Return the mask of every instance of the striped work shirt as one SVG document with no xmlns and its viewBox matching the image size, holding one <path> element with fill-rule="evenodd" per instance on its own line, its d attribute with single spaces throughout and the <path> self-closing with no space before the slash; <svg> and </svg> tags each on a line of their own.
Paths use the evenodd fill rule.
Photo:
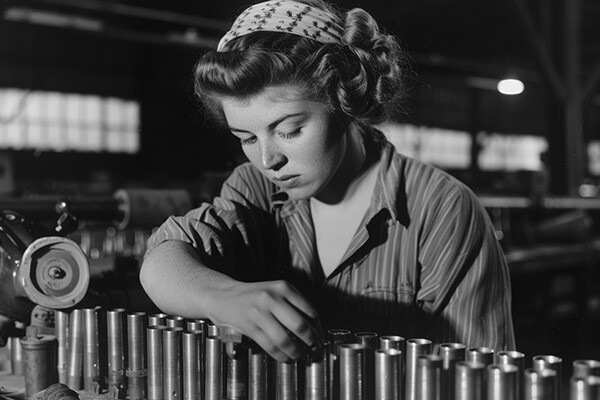
<svg viewBox="0 0 600 400">
<path fill-rule="evenodd" d="M 458 342 L 470 347 L 485 346 L 495 349 L 514 349 L 509 273 L 505 259 L 486 212 L 470 189 L 443 171 L 396 153 L 389 143 L 382 149 L 380 168 L 371 203 L 340 264 L 332 274 L 325 277 L 316 251 L 315 234 L 308 200 L 292 201 L 249 163 L 237 167 L 222 187 L 220 196 L 183 216 L 170 216 L 148 241 L 148 252 L 165 240 L 182 240 L 193 244 L 205 265 L 246 281 L 285 279 L 295 285 L 318 310 L 325 328 L 345 328 L 354 331 L 371 331 L 380 334 L 396 334 L 406 338 L 425 337 L 437 343 Z"/>
</svg>

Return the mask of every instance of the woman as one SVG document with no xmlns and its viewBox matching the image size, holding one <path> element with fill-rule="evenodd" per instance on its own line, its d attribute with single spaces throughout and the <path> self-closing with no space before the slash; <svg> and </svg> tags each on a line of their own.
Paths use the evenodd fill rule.
<svg viewBox="0 0 600 400">
<path fill-rule="evenodd" d="M 182 217 L 170 217 L 151 238 L 141 272 L 141 282 L 153 301 L 165 312 L 191 318 L 208 317 L 216 324 L 231 326 L 251 338 L 279 361 L 300 357 L 303 347 L 317 345 L 323 328 L 339 328 L 432 339 L 435 343 L 450 342 L 501 349 L 514 348 L 508 268 L 484 209 L 469 189 L 442 171 L 397 154 L 373 125 L 385 120 L 402 95 L 402 54 L 395 39 L 381 32 L 370 14 L 358 8 L 342 14 L 319 0 L 304 0 L 300 2 L 283 0 L 257 4 L 242 12 L 216 49 L 203 55 L 195 69 L 196 92 L 203 103 L 239 140 L 249 162 L 237 167 L 223 186 L 221 196 Z"/>
</svg>

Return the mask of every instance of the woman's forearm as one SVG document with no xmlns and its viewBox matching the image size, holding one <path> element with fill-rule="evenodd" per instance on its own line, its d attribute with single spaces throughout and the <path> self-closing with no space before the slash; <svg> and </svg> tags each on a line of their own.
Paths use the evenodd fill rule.
<svg viewBox="0 0 600 400">
<path fill-rule="evenodd" d="M 212 314 L 210 308 L 211 292 L 222 290 L 235 283 L 233 279 L 221 273 L 208 268 L 201 263 L 192 246 L 186 242 L 172 240 L 161 243 L 149 253 L 143 261 L 140 273 L 140 280 L 143 287 L 150 298 L 163 312 L 188 318 L 211 318 Z"/>
<path fill-rule="evenodd" d="M 257 282 L 246 283 L 237 281 L 202 264 L 189 244 L 177 241 L 168 241 L 159 245 L 149 253 L 143 263 L 140 278 L 143 286 L 152 300 L 164 312 L 189 318 L 209 317 L 216 325 L 230 326 L 252 339 L 276 359 L 280 361 L 300 357 L 303 349 L 302 344 L 313 346 L 320 341 L 320 328 L 317 312 L 310 303 L 306 301 L 294 287 L 283 281 Z"/>
</svg>

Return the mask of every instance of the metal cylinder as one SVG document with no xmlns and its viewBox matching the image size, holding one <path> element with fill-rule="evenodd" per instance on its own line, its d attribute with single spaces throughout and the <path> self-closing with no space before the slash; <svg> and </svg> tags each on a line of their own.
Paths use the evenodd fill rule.
<svg viewBox="0 0 600 400">
<path fill-rule="evenodd" d="M 168 315 L 164 313 L 155 313 L 157 314 L 152 314 L 148 316 L 148 326 L 166 326 L 166 319 Z"/>
<path fill-rule="evenodd" d="M 127 325 L 128 351 L 127 355 L 128 365 L 126 373 L 128 390 L 128 397 L 132 400 L 146 399 L 147 383 L 146 356 L 146 313 L 142 312 L 127 314 Z"/>
<path fill-rule="evenodd" d="M 381 336 L 379 339 L 379 348 L 383 350 L 394 349 L 401 350 L 404 354 L 405 350 L 405 340 L 403 337 L 395 335 L 388 335 L 386 336 Z"/>
<path fill-rule="evenodd" d="M 163 396 L 164 400 L 178 400 L 182 399 L 182 336 L 183 328 L 179 327 L 168 327 L 163 330 Z"/>
<path fill-rule="evenodd" d="M 455 400 L 484 400 L 487 393 L 486 378 L 486 366 L 481 363 L 469 361 L 461 361 L 456 363 L 455 368 Z"/>
<path fill-rule="evenodd" d="M 11 337 L 9 340 L 10 349 L 11 365 L 11 371 L 13 375 L 23 375 L 25 372 L 25 367 L 23 355 L 23 350 L 20 342 L 20 338 L 16 337 Z"/>
<path fill-rule="evenodd" d="M 58 382 L 64 384 L 68 384 L 68 348 L 69 314 L 63 311 L 56 310 L 54 311 L 55 321 L 55 335 L 57 339 L 58 352 L 57 353 L 57 360 Z"/>
<path fill-rule="evenodd" d="M 364 347 L 363 368 L 363 378 L 364 396 L 368 399 L 373 399 L 375 394 L 375 387 L 374 383 L 375 377 L 375 351 L 377 348 L 379 341 L 379 337 L 377 333 L 371 332 L 358 332 L 354 334 L 356 341 Z"/>
<path fill-rule="evenodd" d="M 519 375 L 519 368 L 513 365 L 506 365 L 492 364 L 487 367 L 488 374 L 487 393 L 488 393 L 487 400 L 519 400 L 517 380 Z"/>
<path fill-rule="evenodd" d="M 557 397 L 560 395 L 560 387 L 562 380 L 562 365 L 563 361 L 562 358 L 552 355 L 537 355 L 532 358 L 532 368 L 537 371 L 541 371 L 545 369 L 549 369 L 556 372 L 555 385 L 556 386 L 554 390 Z M 546 379 L 550 381 L 550 378 Z"/>
<path fill-rule="evenodd" d="M 365 347 L 361 344 L 355 343 L 347 343 L 341 345 L 339 349 L 340 353 L 339 357 L 340 361 L 339 367 L 340 373 L 340 400 L 366 400 L 365 392 L 364 381 L 365 374 L 364 367 Z"/>
<path fill-rule="evenodd" d="M 275 400 L 299 400 L 298 391 L 298 367 L 296 361 L 288 361 L 286 362 L 276 362 L 276 393 Z"/>
<path fill-rule="evenodd" d="M 200 331 L 206 336 L 207 334 L 209 322 L 205 319 L 193 319 L 195 320 L 190 320 L 186 321 L 186 330 L 191 331 Z"/>
<path fill-rule="evenodd" d="M 573 361 L 573 372 L 572 376 L 580 377 L 587 376 L 600 376 L 600 361 L 591 359 L 582 359 Z"/>
<path fill-rule="evenodd" d="M 74 390 L 79 390 L 83 388 L 82 376 L 83 366 L 83 345 L 84 341 L 83 324 L 83 311 L 80 309 L 76 309 L 71 312 L 70 318 L 69 337 L 69 353 L 68 376 L 68 386 Z"/>
<path fill-rule="evenodd" d="M 207 327 L 207 336 L 220 337 L 220 330 L 218 326 L 213 324 L 209 324 Z"/>
<path fill-rule="evenodd" d="M 100 390 L 101 379 L 100 372 L 100 359 L 98 321 L 98 308 L 87 308 L 83 310 L 83 326 L 84 330 L 83 353 L 83 385 L 85 390 L 98 393 Z"/>
<path fill-rule="evenodd" d="M 147 362 L 148 366 L 147 387 L 147 396 L 148 400 L 164 400 L 163 389 L 163 330 L 167 327 L 163 325 L 153 326 L 148 326 L 146 331 L 147 345 Z"/>
<path fill-rule="evenodd" d="M 417 400 L 442 400 L 441 387 L 441 376 L 443 364 L 443 360 L 439 355 L 429 354 L 421 355 L 417 358 L 416 381 L 415 392 Z"/>
<path fill-rule="evenodd" d="M 181 328 L 185 328 L 185 319 L 180 316 L 176 316 L 170 315 L 166 317 L 166 322 L 167 328 L 177 327 Z"/>
<path fill-rule="evenodd" d="M 331 329 L 327 331 L 328 341 L 328 392 L 330 399 L 336 400 L 339 399 L 339 394 L 340 384 L 339 380 L 340 376 L 339 367 L 339 349 L 342 344 L 349 343 L 351 339 L 351 331 L 346 329 Z"/>
<path fill-rule="evenodd" d="M 379 342 L 379 337 L 377 333 L 373 332 L 358 332 L 354 334 L 356 342 L 362 345 L 366 349 L 372 349 L 373 351 L 376 349 Z"/>
<path fill-rule="evenodd" d="M 419 356 L 432 353 L 432 344 L 431 340 L 420 338 L 413 338 L 406 341 L 406 352 L 405 375 L 405 400 L 417 400 L 416 388 L 417 386 L 417 360 Z"/>
<path fill-rule="evenodd" d="M 268 355 L 256 343 L 252 343 L 249 350 L 248 395 L 249 400 L 262 400 L 269 399 L 269 383 Z"/>
<path fill-rule="evenodd" d="M 125 375 L 126 364 L 125 363 L 126 358 L 125 345 L 125 331 L 124 327 L 126 311 L 122 308 L 107 310 L 107 317 L 108 361 L 108 384 L 116 386 L 121 393 L 122 391 L 124 395 L 127 387 L 127 379 Z"/>
<path fill-rule="evenodd" d="M 201 360 L 201 343 L 202 331 L 188 331 L 183 333 L 183 366 L 183 396 L 184 400 L 197 400 L 203 392 L 202 380 L 199 379 L 201 370 L 200 366 Z"/>
<path fill-rule="evenodd" d="M 247 400 L 248 374 L 248 349 L 244 343 L 236 343 L 230 342 L 226 344 L 225 360 L 226 364 L 226 383 L 225 388 L 227 400 Z"/>
<path fill-rule="evenodd" d="M 450 400 L 454 399 L 455 389 L 454 390 L 455 380 L 455 366 L 457 362 L 464 361 L 466 356 L 466 346 L 459 343 L 442 343 L 439 348 L 439 354 L 442 358 L 443 362 L 442 371 L 441 392 L 444 399 Z"/>
<path fill-rule="evenodd" d="M 34 394 L 46 388 L 52 384 L 57 383 L 58 379 L 56 367 L 56 361 L 57 341 L 55 336 L 51 335 L 40 335 L 35 337 L 25 337 L 20 339 L 21 347 L 22 345 L 25 364 L 25 380 L 26 398 L 32 398 Z"/>
<path fill-rule="evenodd" d="M 525 367 L 525 354 L 521 352 L 517 351 L 500 351 L 495 354 L 494 359 L 494 364 L 505 365 L 512 365 L 518 368 L 517 381 L 517 389 L 518 397 L 522 399 L 524 395 L 523 380 L 523 374 Z"/>
<path fill-rule="evenodd" d="M 208 336 L 206 339 L 205 370 L 205 400 L 222 400 L 222 386 L 223 376 L 222 353 L 222 343 L 220 338 L 215 336 Z"/>
<path fill-rule="evenodd" d="M 474 347 L 468 349 L 466 355 L 466 361 L 478 362 L 483 364 L 487 366 L 493 364 L 494 360 L 494 354 L 493 349 L 485 347 Z"/>
<path fill-rule="evenodd" d="M 326 374 L 326 364 L 327 360 L 325 347 L 319 345 L 319 347 L 310 351 L 307 355 L 305 365 L 305 396 L 306 400 L 325 400 L 327 395 Z"/>
<path fill-rule="evenodd" d="M 524 371 L 524 400 L 558 400 L 559 396 L 558 385 L 558 376 L 556 370 L 546 369 L 537 370 L 533 368 L 529 368 Z"/>
<path fill-rule="evenodd" d="M 403 354 L 400 349 L 379 349 L 375 351 L 375 400 L 399 400 L 403 392 L 402 381 L 400 373 L 403 359 Z"/>
<path fill-rule="evenodd" d="M 600 377 L 593 375 L 589 375 L 585 376 L 572 376 L 570 379 L 570 400 L 596 400 L 600 399 Z"/>
</svg>

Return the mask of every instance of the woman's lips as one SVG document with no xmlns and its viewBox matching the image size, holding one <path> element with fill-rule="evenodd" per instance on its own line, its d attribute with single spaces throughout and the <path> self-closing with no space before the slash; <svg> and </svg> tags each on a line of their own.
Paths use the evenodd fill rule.
<svg viewBox="0 0 600 400">
<path fill-rule="evenodd" d="M 299 175 L 284 175 L 279 177 L 273 178 L 276 183 L 276 184 L 284 188 L 291 188 L 297 186 L 297 185 L 299 181 Z"/>
</svg>

